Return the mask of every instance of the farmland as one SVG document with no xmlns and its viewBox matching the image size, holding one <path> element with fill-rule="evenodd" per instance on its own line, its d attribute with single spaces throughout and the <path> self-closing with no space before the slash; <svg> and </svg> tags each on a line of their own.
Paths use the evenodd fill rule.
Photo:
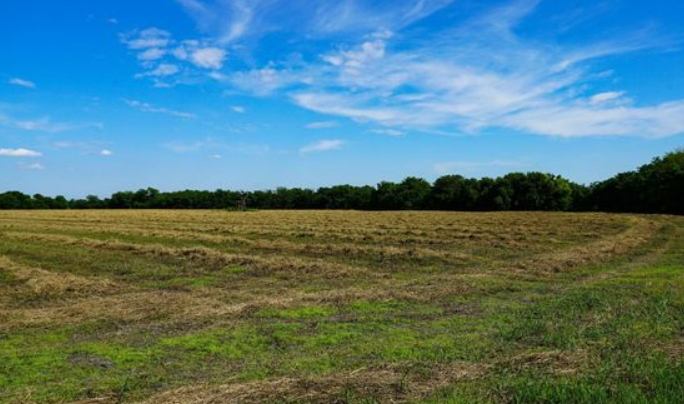
<svg viewBox="0 0 684 404">
<path fill-rule="evenodd" d="M 346 403 L 680 403 L 684 393 L 684 219 L 670 216 L 613 215 L 593 213 L 513 213 L 302 211 L 257 211 L 253 212 L 124 210 L 120 211 L 0 211 L 0 403 Z"/>
</svg>

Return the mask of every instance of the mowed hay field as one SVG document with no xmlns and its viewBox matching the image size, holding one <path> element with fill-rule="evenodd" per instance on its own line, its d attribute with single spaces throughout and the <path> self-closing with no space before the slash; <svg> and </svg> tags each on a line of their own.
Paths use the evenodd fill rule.
<svg viewBox="0 0 684 404">
<path fill-rule="evenodd" d="M 601 214 L 300 211 L 225 212 L 213 211 L 0 211 L 0 403 L 342 403 L 682 403 L 684 399 L 684 218 Z"/>
</svg>

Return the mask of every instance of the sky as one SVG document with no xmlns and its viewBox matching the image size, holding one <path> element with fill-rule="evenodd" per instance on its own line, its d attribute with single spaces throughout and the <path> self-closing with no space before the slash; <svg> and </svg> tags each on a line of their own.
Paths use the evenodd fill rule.
<svg viewBox="0 0 684 404">
<path fill-rule="evenodd" d="M 148 0 L 142 1 L 24 0 L 0 2 L 0 190 L 80 197 L 153 186 L 164 191 L 187 189 L 272 189 L 279 186 L 314 188 L 339 184 L 369 185 L 416 176 L 432 181 L 443 175 L 458 174 L 468 177 L 498 176 L 515 171 L 548 171 L 586 185 L 635 168 L 684 145 L 684 4 L 681 0 L 491 0 Z"/>
</svg>

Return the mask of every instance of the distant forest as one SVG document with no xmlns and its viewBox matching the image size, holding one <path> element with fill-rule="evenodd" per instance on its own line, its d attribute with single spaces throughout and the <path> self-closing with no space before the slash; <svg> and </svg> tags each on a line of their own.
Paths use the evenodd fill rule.
<svg viewBox="0 0 684 404">
<path fill-rule="evenodd" d="M 679 150 L 658 158 L 634 171 L 621 173 L 609 179 L 586 186 L 571 182 L 561 176 L 539 172 L 511 173 L 501 177 L 475 179 L 454 175 L 444 175 L 431 184 L 424 179 L 409 177 L 399 183 L 382 182 L 374 186 L 339 185 L 315 190 L 298 188 L 278 188 L 274 190 L 245 192 L 228 190 L 204 191 L 191 190 L 164 192 L 151 188 L 115 193 L 105 200 L 91 194 L 84 199 L 67 199 L 63 196 L 49 197 L 38 194 L 31 196 L 14 190 L 0 194 L 0 209 L 343 209 L 376 210 L 535 211 L 591 211 L 684 214 L 684 150 Z"/>
</svg>

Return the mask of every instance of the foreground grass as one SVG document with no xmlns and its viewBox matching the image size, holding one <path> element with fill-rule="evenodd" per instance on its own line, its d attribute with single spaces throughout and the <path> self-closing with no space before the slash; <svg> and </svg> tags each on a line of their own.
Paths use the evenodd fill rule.
<svg viewBox="0 0 684 404">
<path fill-rule="evenodd" d="M 670 217 L 535 213 L 467 214 L 452 213 L 262 212 L 0 212 L 0 403 L 112 402 L 197 403 L 209 401 L 295 403 L 322 402 L 357 403 L 402 402 L 431 403 L 681 403 L 684 384 L 684 220 Z"/>
</svg>

